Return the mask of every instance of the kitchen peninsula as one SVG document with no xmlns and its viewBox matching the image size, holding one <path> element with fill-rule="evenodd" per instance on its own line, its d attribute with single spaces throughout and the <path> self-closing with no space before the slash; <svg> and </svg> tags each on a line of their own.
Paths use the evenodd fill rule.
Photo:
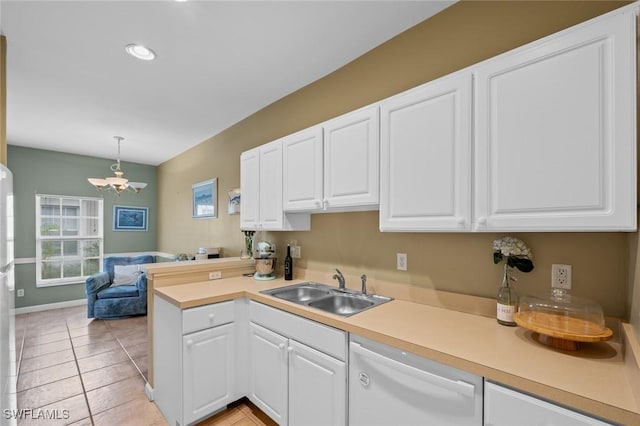
<svg viewBox="0 0 640 426">
<path fill-rule="evenodd" d="M 333 315 L 261 294 L 262 290 L 308 281 L 331 282 L 328 274 L 301 270 L 297 280 L 286 282 L 280 279 L 268 282 L 258 282 L 248 277 L 240 277 L 159 288 L 155 290 L 155 296 L 182 310 L 238 299 L 249 299 L 334 328 L 362 336 L 483 377 L 487 380 L 499 383 L 590 415 L 621 424 L 640 424 L 640 405 L 638 401 L 638 345 L 628 324 L 622 324 L 612 341 L 584 345 L 578 352 L 564 352 L 541 345 L 525 329 L 499 326 L 492 317 L 464 312 L 463 304 L 455 302 L 450 308 L 398 299 L 347 318 Z M 452 297 L 470 305 L 490 306 L 494 301 L 487 299 L 442 293 L 442 300 Z M 371 281 L 371 288 L 383 295 L 394 284 Z M 441 295 L 433 294 L 435 302 Z"/>
</svg>

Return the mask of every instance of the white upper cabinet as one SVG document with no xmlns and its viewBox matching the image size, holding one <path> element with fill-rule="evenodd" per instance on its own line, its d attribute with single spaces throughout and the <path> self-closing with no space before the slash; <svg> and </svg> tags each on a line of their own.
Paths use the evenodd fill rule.
<svg viewBox="0 0 640 426">
<path fill-rule="evenodd" d="M 378 106 L 371 106 L 352 112 L 283 138 L 284 160 L 284 211 L 345 211 L 377 209 L 379 201 L 379 129 Z"/>
<path fill-rule="evenodd" d="M 485 62 L 474 68 L 477 76 L 475 114 L 475 231 L 553 231 L 636 230 L 636 19 L 632 10 L 622 13 L 614 13 L 571 28 Z"/>
<path fill-rule="evenodd" d="M 377 106 L 371 106 L 333 119 L 323 124 L 324 132 L 324 209 L 343 209 L 353 207 L 360 210 L 377 209 L 379 202 L 379 115 Z"/>
<path fill-rule="evenodd" d="M 284 211 L 308 211 L 321 209 L 323 197 L 323 149 L 322 126 L 314 126 L 283 138 L 284 177 L 283 193 L 284 194 Z"/>
<path fill-rule="evenodd" d="M 472 76 L 470 70 L 447 76 L 381 102 L 380 223 L 380 231 L 462 231 L 471 229 L 471 182 L 471 144 Z"/>
<path fill-rule="evenodd" d="M 241 229 L 246 230 L 310 230 L 310 218 L 308 214 L 299 214 L 285 215 L 282 202 L 283 198 L 283 161 L 282 140 L 278 140 L 245 152 L 241 154 L 241 191 L 243 195 L 241 214 Z"/>
</svg>

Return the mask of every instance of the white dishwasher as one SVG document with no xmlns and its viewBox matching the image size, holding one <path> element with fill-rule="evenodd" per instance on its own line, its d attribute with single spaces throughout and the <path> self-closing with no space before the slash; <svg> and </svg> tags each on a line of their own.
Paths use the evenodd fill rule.
<svg viewBox="0 0 640 426">
<path fill-rule="evenodd" d="M 418 426 L 429 425 L 482 426 L 483 416 L 483 381 L 482 377 L 382 344 L 351 334 L 349 356 L 349 424 L 366 426 L 377 425 Z"/>
</svg>

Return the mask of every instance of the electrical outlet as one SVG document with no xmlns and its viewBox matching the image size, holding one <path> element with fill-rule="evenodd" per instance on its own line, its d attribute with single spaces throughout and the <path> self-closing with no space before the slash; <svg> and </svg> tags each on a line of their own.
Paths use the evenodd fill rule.
<svg viewBox="0 0 640 426">
<path fill-rule="evenodd" d="M 24 289 L 17 289 L 17 297 L 23 297 L 24 295 Z"/>
<path fill-rule="evenodd" d="M 403 271 L 407 271 L 407 254 L 405 253 L 397 253 L 397 270 Z"/>
<path fill-rule="evenodd" d="M 557 288 L 570 290 L 572 286 L 571 280 L 572 276 L 572 266 L 563 264 L 552 264 L 552 280 L 551 284 L 552 288 Z"/>
<path fill-rule="evenodd" d="M 301 256 L 301 247 L 299 246 L 291 246 L 291 257 L 294 258 L 299 259 Z"/>
<path fill-rule="evenodd" d="M 213 280 L 220 279 L 222 278 L 222 274 L 221 271 L 213 271 L 209 272 L 209 280 Z"/>
</svg>

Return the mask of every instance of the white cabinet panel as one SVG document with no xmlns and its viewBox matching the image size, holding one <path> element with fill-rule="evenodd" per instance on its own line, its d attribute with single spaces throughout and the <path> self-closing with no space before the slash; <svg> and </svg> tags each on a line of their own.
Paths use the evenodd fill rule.
<svg viewBox="0 0 640 426">
<path fill-rule="evenodd" d="M 316 126 L 283 138 L 284 170 L 283 183 L 284 211 L 302 211 L 317 210 L 322 208 L 323 190 L 323 149 L 322 126 Z"/>
<path fill-rule="evenodd" d="M 250 322 L 250 392 L 248 396 L 251 401 L 276 422 L 281 425 L 287 425 L 288 419 L 287 384 L 288 372 L 287 347 L 288 339 Z"/>
<path fill-rule="evenodd" d="M 241 180 L 242 206 L 240 214 L 241 229 L 246 230 L 310 230 L 310 216 L 306 214 L 285 214 L 283 207 L 283 163 L 282 140 L 277 140 L 245 152 L 241 153 Z"/>
<path fill-rule="evenodd" d="M 490 382 L 485 382 L 484 409 L 484 426 L 547 426 L 551 425 L 566 426 L 605 426 L 610 424 L 530 396 L 501 386 Z"/>
<path fill-rule="evenodd" d="M 525 47 L 485 62 L 477 67 L 475 192 L 476 230 L 636 230 L 636 196 L 635 17 L 631 12 L 601 19 L 567 30 Z"/>
<path fill-rule="evenodd" d="M 345 363 L 299 343 L 291 340 L 289 346 L 289 425 L 320 426 L 330 425 L 337 426 L 346 425 L 346 368 Z"/>
<path fill-rule="evenodd" d="M 235 346 L 234 341 L 234 324 L 229 324 L 186 335 L 183 338 L 183 387 L 184 409 L 184 424 L 189 424 L 225 406 L 233 400 Z"/>
<path fill-rule="evenodd" d="M 431 82 L 381 103 L 381 178 L 380 227 L 381 231 L 461 231 L 470 229 L 471 209 L 470 203 L 471 155 L 471 93 L 472 77 L 470 72 L 462 72 Z"/>
<path fill-rule="evenodd" d="M 260 186 L 260 158 L 259 149 L 257 148 L 242 153 L 240 159 L 240 181 L 242 196 L 242 206 L 240 214 L 241 229 L 256 230 L 260 222 L 259 202 Z"/>
<path fill-rule="evenodd" d="M 379 203 L 379 115 L 377 105 L 352 112 L 328 121 L 323 124 L 324 132 L 324 201 L 326 209 L 338 209 L 347 207 L 376 208 Z"/>
</svg>

